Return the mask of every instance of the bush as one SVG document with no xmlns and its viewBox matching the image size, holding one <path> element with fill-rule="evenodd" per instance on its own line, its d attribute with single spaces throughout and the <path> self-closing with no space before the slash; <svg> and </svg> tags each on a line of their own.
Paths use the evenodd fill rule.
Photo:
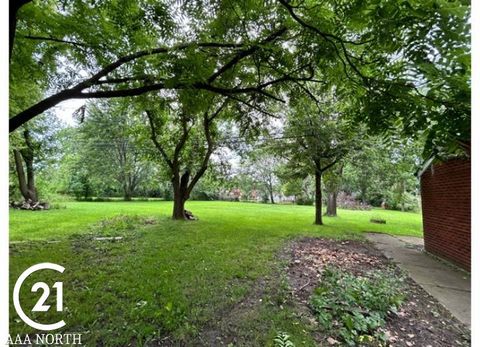
<svg viewBox="0 0 480 347">
<path fill-rule="evenodd" d="M 399 277 L 392 271 L 372 271 L 362 276 L 356 276 L 335 267 L 328 267 L 323 272 L 321 286 L 316 288 L 311 300 L 311 305 L 322 328 L 329 334 L 344 341 L 348 345 L 353 346 L 368 343 L 383 345 L 386 337 L 378 330 L 385 325 L 385 320 L 390 313 L 395 312 L 400 306 L 405 298 L 403 291 L 403 277 Z"/>
<path fill-rule="evenodd" d="M 217 200 L 218 198 L 218 196 L 214 193 L 209 192 L 200 190 L 200 191 L 193 190 L 191 197 L 191 200 L 204 201 L 208 201 Z"/>
<path fill-rule="evenodd" d="M 314 200 L 309 198 L 300 197 L 296 199 L 296 204 L 299 205 L 308 205 L 310 206 L 314 204 Z"/>
<path fill-rule="evenodd" d="M 402 210 L 402 206 L 405 211 L 411 211 L 415 212 L 419 211 L 419 198 L 411 193 L 407 193 L 401 194 L 391 193 L 387 199 L 386 203 L 389 209 L 398 210 Z"/>
</svg>

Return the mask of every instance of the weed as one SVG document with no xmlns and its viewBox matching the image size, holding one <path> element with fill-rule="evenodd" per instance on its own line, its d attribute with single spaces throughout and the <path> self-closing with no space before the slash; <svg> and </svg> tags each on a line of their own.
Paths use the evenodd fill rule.
<svg viewBox="0 0 480 347">
<path fill-rule="evenodd" d="M 287 333 L 283 332 L 279 332 L 274 339 L 274 346 L 277 347 L 296 347 L 290 339 L 290 337 Z"/>
<path fill-rule="evenodd" d="M 395 312 L 403 302 L 406 296 L 402 293 L 404 278 L 397 275 L 392 271 L 371 271 L 362 276 L 357 276 L 335 267 L 327 267 L 324 271 L 322 278 L 322 285 L 316 289 L 311 299 L 311 305 L 321 326 L 324 330 L 342 340 L 347 344 L 352 346 L 360 344 L 362 345 L 374 343 L 379 346 L 384 344 L 385 338 L 379 329 L 385 325 L 385 320 L 390 312 Z"/>
</svg>

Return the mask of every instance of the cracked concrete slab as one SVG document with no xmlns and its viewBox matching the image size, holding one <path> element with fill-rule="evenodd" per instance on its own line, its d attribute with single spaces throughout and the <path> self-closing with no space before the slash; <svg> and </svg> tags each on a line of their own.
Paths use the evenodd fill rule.
<svg viewBox="0 0 480 347">
<path fill-rule="evenodd" d="M 470 327 L 471 321 L 471 288 L 470 275 L 465 272 L 443 262 L 428 254 L 423 251 L 423 239 L 404 236 L 393 236 L 385 234 L 373 233 L 366 233 L 365 236 L 374 243 L 376 247 L 384 253 L 386 257 L 392 259 L 401 268 L 407 272 L 411 278 L 425 289 L 428 293 L 434 297 L 455 316 L 458 320 Z"/>
</svg>

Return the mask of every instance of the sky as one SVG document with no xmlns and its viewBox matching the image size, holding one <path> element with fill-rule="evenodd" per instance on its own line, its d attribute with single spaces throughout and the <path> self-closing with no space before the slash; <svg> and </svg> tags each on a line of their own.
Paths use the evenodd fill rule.
<svg viewBox="0 0 480 347">
<path fill-rule="evenodd" d="M 73 118 L 73 113 L 83 105 L 85 104 L 85 100 L 81 99 L 71 99 L 63 102 L 54 107 L 51 111 L 56 115 L 56 117 L 60 119 L 68 125 L 75 126 L 75 121 Z"/>
</svg>

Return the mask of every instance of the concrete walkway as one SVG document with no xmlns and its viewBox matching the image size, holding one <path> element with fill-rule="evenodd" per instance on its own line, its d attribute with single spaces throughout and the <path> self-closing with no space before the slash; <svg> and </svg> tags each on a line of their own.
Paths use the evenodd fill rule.
<svg viewBox="0 0 480 347">
<path fill-rule="evenodd" d="M 425 289 L 428 293 L 434 297 L 456 317 L 460 321 L 470 327 L 471 321 L 471 295 L 470 276 L 466 273 L 442 262 L 429 255 L 423 251 L 423 239 L 413 237 L 393 236 L 385 234 L 373 233 L 365 233 L 367 239 L 374 242 L 375 246 L 384 253 L 386 257 L 392 259 L 401 268 L 407 272 L 411 278 Z"/>
</svg>

